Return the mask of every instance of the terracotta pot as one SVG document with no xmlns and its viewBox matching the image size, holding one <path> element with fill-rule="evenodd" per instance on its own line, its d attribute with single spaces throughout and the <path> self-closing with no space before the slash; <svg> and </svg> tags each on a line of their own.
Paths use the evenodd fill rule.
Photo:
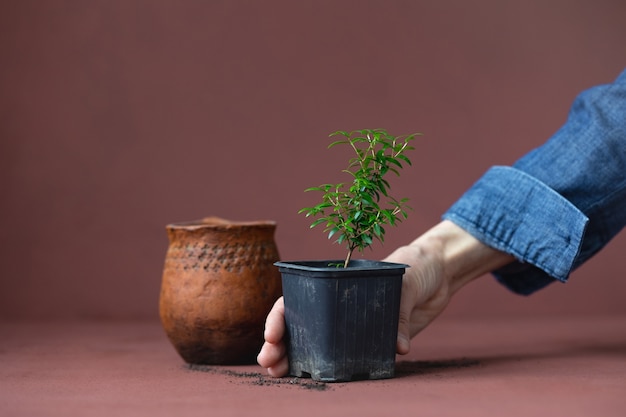
<svg viewBox="0 0 626 417">
<path fill-rule="evenodd" d="M 253 363 L 262 344 L 265 318 L 275 301 L 281 294 L 281 280 L 279 270 L 272 264 L 280 259 L 274 239 L 275 223 L 270 221 L 246 222 L 233 222 L 218 218 L 210 217 L 198 221 L 171 224 L 166 227 L 169 240 L 162 281 L 159 310 L 162 324 L 169 339 L 186 363 L 199 364 L 228 364 Z"/>
</svg>

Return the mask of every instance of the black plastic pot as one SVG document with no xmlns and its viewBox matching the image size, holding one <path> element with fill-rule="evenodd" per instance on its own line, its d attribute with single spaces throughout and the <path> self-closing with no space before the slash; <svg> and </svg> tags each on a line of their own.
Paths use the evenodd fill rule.
<svg viewBox="0 0 626 417">
<path fill-rule="evenodd" d="M 393 378 L 395 371 L 395 356 L 402 277 L 408 265 L 366 260 L 353 260 L 347 268 L 333 266 L 344 262 L 332 261 L 309 261 L 277 262 L 282 278 L 282 285 L 285 305 L 286 343 L 291 375 L 301 377 L 309 376 L 315 380 L 329 382 L 351 381 L 352 380 Z"/>
</svg>

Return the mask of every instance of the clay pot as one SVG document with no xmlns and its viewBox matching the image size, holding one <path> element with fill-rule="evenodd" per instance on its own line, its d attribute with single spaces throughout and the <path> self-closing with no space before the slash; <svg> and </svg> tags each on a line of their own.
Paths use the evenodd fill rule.
<svg viewBox="0 0 626 417">
<path fill-rule="evenodd" d="M 189 364 L 236 364 L 253 363 L 262 344 L 265 318 L 275 301 L 281 294 L 281 278 L 277 268 L 272 265 L 280 258 L 274 239 L 275 223 L 270 221 L 246 222 L 235 222 L 213 217 L 197 221 L 171 224 L 166 227 L 169 241 L 162 280 L 159 309 L 162 324 L 169 339 L 182 358 Z"/>
</svg>

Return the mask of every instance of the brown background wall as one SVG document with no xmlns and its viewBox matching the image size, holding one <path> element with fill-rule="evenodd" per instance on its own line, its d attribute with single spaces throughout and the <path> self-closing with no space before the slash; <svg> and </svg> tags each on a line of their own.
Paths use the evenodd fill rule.
<svg viewBox="0 0 626 417">
<path fill-rule="evenodd" d="M 440 214 L 492 164 L 508 164 L 549 137 L 565 119 L 571 101 L 581 89 L 614 79 L 625 65 L 626 3 L 620 0 L 442 1 L 361 0 L 171 1 L 156 0 L 9 2 L 0 3 L 0 318 L 155 318 L 163 259 L 167 245 L 164 228 L 167 223 L 215 215 L 238 220 L 275 219 L 279 225 L 276 237 L 283 259 L 343 256 L 341 248 L 329 245 L 320 231 L 308 231 L 308 222 L 295 211 L 314 202 L 302 189 L 336 179 L 345 157 L 325 150 L 329 131 L 383 126 L 393 133 L 424 132 L 413 167 L 395 186 L 398 194 L 410 196 L 415 211 L 400 229 L 389 231 L 386 247 L 377 247 L 367 257 L 382 258 L 396 246 L 409 241 L 438 221 Z M 606 250 L 574 274 L 569 285 L 555 285 L 528 299 L 511 295 L 488 278 L 473 284 L 454 301 L 447 315 L 626 312 L 625 237 L 622 233 Z"/>
</svg>

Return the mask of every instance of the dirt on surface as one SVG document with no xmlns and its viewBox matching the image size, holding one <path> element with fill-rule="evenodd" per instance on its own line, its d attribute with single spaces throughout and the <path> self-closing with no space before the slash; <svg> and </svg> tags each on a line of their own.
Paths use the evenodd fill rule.
<svg viewBox="0 0 626 417">
<path fill-rule="evenodd" d="M 332 389 L 332 386 L 340 385 L 345 383 L 338 384 L 327 383 L 313 380 L 308 378 L 290 377 L 276 378 L 256 372 L 244 372 L 207 365 L 191 364 L 186 364 L 185 368 L 192 371 L 223 375 L 245 381 L 251 385 L 266 386 L 292 386 L 315 391 L 324 391 Z M 463 358 L 461 359 L 426 361 L 405 361 L 396 363 L 396 377 L 402 377 L 414 375 L 436 374 L 441 371 L 452 369 L 456 369 L 472 367 L 480 365 L 479 360 L 467 359 Z"/>
<path fill-rule="evenodd" d="M 244 380 L 253 385 L 264 386 L 277 386 L 282 385 L 293 386 L 305 389 L 319 391 L 325 391 L 330 388 L 329 384 L 308 379 L 293 377 L 276 378 L 256 372 L 242 372 L 219 368 L 214 366 L 191 364 L 186 364 L 186 368 L 192 371 L 205 372 L 223 375 Z"/>
</svg>

